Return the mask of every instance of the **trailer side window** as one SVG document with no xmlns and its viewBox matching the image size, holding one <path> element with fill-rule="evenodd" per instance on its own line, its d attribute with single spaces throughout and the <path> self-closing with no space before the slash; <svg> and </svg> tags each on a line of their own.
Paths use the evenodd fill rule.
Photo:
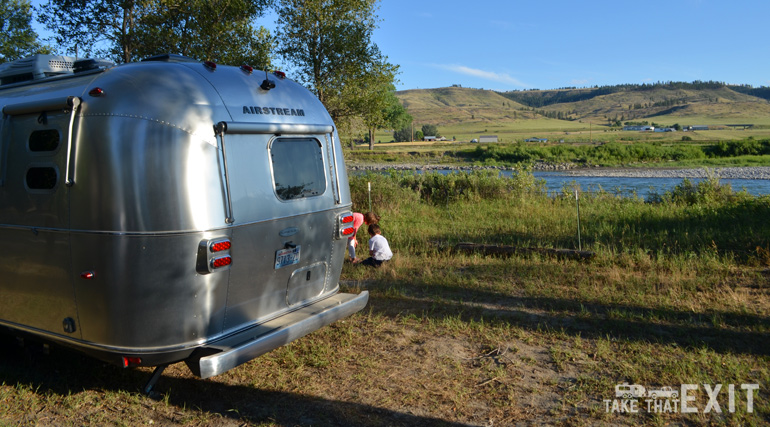
<svg viewBox="0 0 770 427">
<path fill-rule="evenodd" d="M 59 131 L 54 129 L 49 129 L 45 130 L 36 130 L 31 133 L 28 142 L 30 151 L 35 152 L 50 152 L 54 151 L 59 147 L 60 139 Z"/>
<path fill-rule="evenodd" d="M 28 189 L 33 190 L 50 190 L 55 188 L 58 181 L 58 173 L 56 168 L 47 166 L 36 166 L 28 168 L 26 175 L 26 184 Z"/>
<path fill-rule="evenodd" d="M 271 154 L 275 192 L 281 200 L 288 200 L 322 195 L 326 189 L 326 183 L 321 145 L 316 139 L 306 138 L 280 138 L 273 141 L 271 148 Z"/>
</svg>

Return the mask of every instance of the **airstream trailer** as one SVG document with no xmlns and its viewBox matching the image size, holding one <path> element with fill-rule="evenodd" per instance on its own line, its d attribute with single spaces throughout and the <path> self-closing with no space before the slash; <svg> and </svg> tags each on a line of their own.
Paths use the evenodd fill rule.
<svg viewBox="0 0 770 427">
<path fill-rule="evenodd" d="M 40 55 L 0 65 L 0 275 L 0 324 L 10 331 L 73 347 L 92 356 L 122 366 L 158 366 L 146 388 L 148 392 L 167 364 L 183 361 L 201 378 L 214 376 L 364 308 L 369 295 L 340 293 L 338 283 L 348 236 L 353 232 L 350 193 L 339 140 L 332 120 L 320 102 L 307 89 L 277 73 L 200 62 L 171 54 L 117 66 L 105 60 Z"/>
</svg>

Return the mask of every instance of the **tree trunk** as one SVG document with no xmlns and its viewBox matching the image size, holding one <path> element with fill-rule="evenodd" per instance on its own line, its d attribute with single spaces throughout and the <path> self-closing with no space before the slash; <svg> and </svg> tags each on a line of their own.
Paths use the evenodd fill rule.
<svg viewBox="0 0 770 427">
<path fill-rule="evenodd" d="M 372 151 L 373 151 L 374 143 L 374 133 L 376 131 L 372 128 L 370 128 L 369 131 L 369 150 Z"/>
</svg>

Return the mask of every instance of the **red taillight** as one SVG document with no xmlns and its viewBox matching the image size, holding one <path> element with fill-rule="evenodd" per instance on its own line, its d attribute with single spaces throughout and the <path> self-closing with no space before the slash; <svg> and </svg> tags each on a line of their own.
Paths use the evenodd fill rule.
<svg viewBox="0 0 770 427">
<path fill-rule="evenodd" d="M 211 266 L 215 269 L 227 266 L 231 264 L 232 262 L 231 256 L 227 255 L 222 257 L 216 258 L 211 261 Z"/>
<path fill-rule="evenodd" d="M 124 356 L 123 359 L 123 366 L 125 367 L 141 365 L 142 361 L 140 357 L 132 357 Z"/>
<path fill-rule="evenodd" d="M 91 271 L 85 271 L 80 274 L 80 275 L 81 278 L 86 279 L 93 279 L 95 276 L 95 272 Z"/>
<path fill-rule="evenodd" d="M 205 67 L 212 71 L 216 70 L 217 64 L 211 61 L 206 61 L 203 63 Z"/>
<path fill-rule="evenodd" d="M 219 252 L 223 251 L 228 250 L 231 248 L 231 242 L 228 240 L 224 240 L 222 241 L 213 242 L 210 248 L 211 252 Z"/>
<path fill-rule="evenodd" d="M 200 274 L 210 274 L 216 271 L 222 271 L 227 270 L 232 263 L 230 252 L 232 248 L 232 244 L 229 238 L 223 237 L 219 237 L 199 242 L 196 264 L 196 271 Z"/>
<path fill-rule="evenodd" d="M 340 239 L 353 236 L 355 234 L 354 221 L 354 217 L 352 213 L 346 212 L 347 213 L 340 214 L 337 218 L 338 223 L 337 225 L 338 233 L 336 237 L 338 239 Z"/>
<path fill-rule="evenodd" d="M 102 88 L 96 87 L 89 91 L 89 95 L 93 97 L 99 97 L 103 95 L 104 94 L 104 90 Z"/>
<path fill-rule="evenodd" d="M 248 74 L 252 74 L 254 68 L 248 65 L 244 64 L 245 65 L 241 65 L 240 69 Z"/>
</svg>

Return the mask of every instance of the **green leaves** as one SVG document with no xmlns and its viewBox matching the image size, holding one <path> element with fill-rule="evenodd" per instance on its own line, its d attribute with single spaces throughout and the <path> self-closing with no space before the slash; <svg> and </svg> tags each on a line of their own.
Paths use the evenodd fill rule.
<svg viewBox="0 0 770 427">
<path fill-rule="evenodd" d="M 41 45 L 37 41 L 37 35 L 31 27 L 32 15 L 32 10 L 29 0 L 0 0 L 0 63 L 9 62 L 36 53 L 48 53 L 49 49 Z"/>
<path fill-rule="evenodd" d="M 361 121 L 366 128 L 372 129 L 394 122 L 404 121 L 405 111 L 395 97 L 393 83 L 399 67 L 389 63 L 371 38 L 377 23 L 376 10 L 378 0 L 280 0 L 278 4 L 277 36 L 278 54 L 293 67 L 292 74 L 317 95 L 339 127 L 350 128 L 355 120 Z"/>
<path fill-rule="evenodd" d="M 180 54 L 200 60 L 210 60 L 237 65 L 244 63 L 266 67 L 270 66 L 270 51 L 273 43 L 272 38 L 264 28 L 255 28 L 253 23 L 255 19 L 262 15 L 272 0 L 131 0 L 105 2 L 92 0 L 75 1 L 71 0 L 50 0 L 40 7 L 38 20 L 53 30 L 55 41 L 61 51 L 109 58 L 117 62 L 127 62 L 162 53 Z"/>
</svg>

